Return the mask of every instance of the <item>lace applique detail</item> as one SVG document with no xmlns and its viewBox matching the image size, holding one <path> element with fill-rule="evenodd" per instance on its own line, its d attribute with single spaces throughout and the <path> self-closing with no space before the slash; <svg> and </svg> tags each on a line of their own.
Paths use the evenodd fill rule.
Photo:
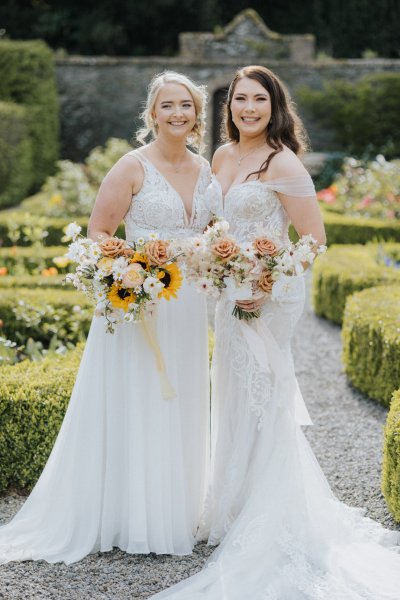
<svg viewBox="0 0 400 600">
<path fill-rule="evenodd" d="M 199 175 L 194 192 L 191 218 L 188 220 L 182 199 L 177 192 L 149 160 L 144 157 L 136 150 L 131 154 L 140 160 L 144 170 L 144 178 L 142 188 L 133 198 L 130 206 L 125 216 L 126 238 L 132 240 L 152 231 L 157 231 L 161 237 L 168 238 L 187 237 L 203 231 L 210 219 L 210 212 L 203 200 L 204 194 L 210 181 L 211 173 L 208 163 L 202 159 Z"/>
</svg>

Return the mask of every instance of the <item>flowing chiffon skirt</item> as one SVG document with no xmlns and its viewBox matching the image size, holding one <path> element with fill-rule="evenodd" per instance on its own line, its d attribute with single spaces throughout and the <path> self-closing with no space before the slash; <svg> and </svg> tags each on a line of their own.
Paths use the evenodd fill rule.
<svg viewBox="0 0 400 600">
<path fill-rule="evenodd" d="M 158 341 L 164 357 L 167 373 L 176 393 L 175 399 L 165 399 L 162 394 L 154 353 L 147 342 L 140 324 L 117 325 L 114 335 L 106 333 L 102 319 L 94 317 L 68 409 L 53 450 L 37 484 L 21 509 L 10 523 L 0 528 L 0 562 L 28 559 L 72 563 L 95 551 L 109 551 L 115 546 L 130 553 L 150 553 L 187 554 L 191 552 L 204 499 L 208 461 L 209 397 L 206 301 L 184 283 L 177 300 L 162 301 L 158 307 L 157 324 Z"/>
<path fill-rule="evenodd" d="M 152 598 L 159 600 L 398 600 L 400 596 L 400 576 L 399 533 L 386 530 L 379 524 L 363 516 L 362 511 L 347 506 L 335 498 L 300 427 L 310 422 L 296 381 L 290 347 L 293 330 L 302 310 L 304 298 L 304 280 L 299 276 L 290 283 L 291 293 L 281 302 L 267 302 L 259 319 L 248 323 L 239 321 L 231 315 L 233 304 L 226 299 L 219 302 L 216 317 L 216 344 L 213 363 L 213 392 L 212 477 L 200 534 L 212 544 L 220 543 L 201 572 Z"/>
</svg>

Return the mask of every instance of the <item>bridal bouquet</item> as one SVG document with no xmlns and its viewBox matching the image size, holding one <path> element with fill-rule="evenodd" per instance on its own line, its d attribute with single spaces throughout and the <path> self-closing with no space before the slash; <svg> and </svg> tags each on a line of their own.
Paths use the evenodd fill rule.
<svg viewBox="0 0 400 600">
<path fill-rule="evenodd" d="M 275 301 L 284 294 L 288 277 L 301 274 L 304 270 L 303 262 L 312 263 L 316 255 L 326 250 L 325 246 L 316 247 L 316 240 L 310 235 L 302 236 L 299 241 L 280 248 L 274 241 L 260 234 L 256 238 L 245 243 L 238 243 L 229 233 L 229 223 L 218 219 L 213 226 L 207 228 L 204 234 L 198 238 L 191 238 L 181 247 L 182 253 L 180 260 L 184 262 L 186 278 L 193 283 L 197 289 L 213 297 L 219 297 L 222 291 L 233 301 L 240 301 L 260 298 L 265 295 L 269 295 Z M 240 319 L 248 320 L 260 316 L 260 311 L 245 311 L 235 304 L 233 315 Z"/>
<path fill-rule="evenodd" d="M 104 316 L 108 333 L 114 333 L 114 325 L 121 322 L 142 321 L 146 315 L 151 314 L 158 302 L 163 298 L 168 300 L 172 297 L 176 298 L 176 294 L 182 283 L 182 277 L 169 241 L 159 240 L 156 233 L 150 233 L 146 241 L 143 237 L 132 243 L 113 237 L 97 242 L 80 235 L 81 228 L 76 223 L 70 223 L 66 230 L 66 237 L 72 239 L 66 256 L 77 264 L 75 272 L 67 275 L 65 279 L 92 299 L 96 306 L 95 311 L 96 316 Z"/>
</svg>

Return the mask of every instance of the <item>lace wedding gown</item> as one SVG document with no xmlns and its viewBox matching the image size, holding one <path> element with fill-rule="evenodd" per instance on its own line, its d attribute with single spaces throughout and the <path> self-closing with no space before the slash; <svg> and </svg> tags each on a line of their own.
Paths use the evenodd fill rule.
<svg viewBox="0 0 400 600">
<path fill-rule="evenodd" d="M 289 343 L 304 303 L 304 282 L 302 277 L 286 278 L 285 290 L 278 301 L 266 301 L 260 318 L 249 322 L 241 321 L 232 316 L 233 302 L 224 297 L 218 302 L 216 314 L 216 343 L 213 360 L 212 465 L 212 478 L 199 538 L 207 536 L 210 544 L 221 543 L 202 572 L 153 597 L 158 600 L 393 600 L 400 598 L 400 557 L 395 546 L 399 540 L 399 535 L 362 516 L 361 511 L 347 506 L 335 498 L 300 427 L 311 423 L 296 381 Z M 314 193 L 312 181 L 306 177 L 267 182 L 249 181 L 232 187 L 225 196 L 224 216 L 231 226 L 229 231 L 241 242 L 259 235 L 260 224 L 266 235 L 284 245 L 288 240 L 289 218 L 279 201 L 276 191 L 298 197 L 298 202 Z M 221 215 L 222 193 L 218 181 L 214 178 L 207 195 L 213 211 Z"/>
<path fill-rule="evenodd" d="M 207 327 L 205 299 L 184 283 L 179 291 L 177 300 L 162 301 L 157 310 L 157 333 L 168 376 L 176 393 L 173 399 L 163 398 L 154 354 L 145 337 L 141 324 L 118 324 L 114 335 L 106 333 L 103 319 L 94 317 L 68 409 L 51 455 L 37 484 L 21 509 L 10 523 L 0 528 L 0 563 L 14 560 L 43 559 L 49 562 L 72 563 L 95 551 L 107 551 L 116 546 L 130 553 L 160 553 L 187 554 L 191 552 L 204 500 L 208 464 L 209 398 Z M 193 200 L 192 216 L 188 218 L 181 198 L 162 175 L 138 150 L 132 154 L 141 160 L 145 174 L 142 188 L 134 197 L 125 218 L 127 240 L 132 240 L 156 230 L 164 240 L 201 233 L 209 219 L 209 212 L 201 200 L 210 180 L 209 164 L 203 160 Z"/>
</svg>

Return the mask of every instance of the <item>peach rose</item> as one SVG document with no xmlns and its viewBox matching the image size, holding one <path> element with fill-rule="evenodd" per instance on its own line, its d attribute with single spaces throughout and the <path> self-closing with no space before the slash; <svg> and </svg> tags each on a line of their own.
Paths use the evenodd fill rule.
<svg viewBox="0 0 400 600">
<path fill-rule="evenodd" d="M 133 263 L 129 267 L 122 280 L 122 285 L 126 288 L 135 288 L 141 285 L 144 281 L 144 271 L 142 267 L 137 263 Z"/>
<path fill-rule="evenodd" d="M 99 244 L 100 249 L 103 255 L 108 257 L 115 258 L 122 255 L 123 251 L 126 247 L 126 241 L 118 238 L 112 237 L 104 240 Z"/>
<path fill-rule="evenodd" d="M 257 253 L 262 256 L 268 255 L 271 256 L 275 256 L 277 253 L 277 249 L 274 243 L 266 238 L 262 237 L 254 239 L 253 246 Z"/>
<path fill-rule="evenodd" d="M 135 252 L 132 248 L 128 247 L 126 247 L 122 252 L 122 256 L 127 257 L 129 257 L 134 256 Z"/>
<path fill-rule="evenodd" d="M 218 243 L 213 246 L 212 249 L 213 254 L 220 258 L 223 262 L 227 262 L 238 254 L 239 249 L 233 241 L 225 238 L 226 239 L 221 239 Z"/>
<path fill-rule="evenodd" d="M 150 265 L 155 266 L 160 266 L 166 263 L 170 259 L 170 254 L 167 243 L 161 240 L 153 240 L 155 241 L 150 241 L 145 244 L 145 251 Z"/>
<path fill-rule="evenodd" d="M 258 287 L 264 292 L 269 293 L 271 292 L 274 281 L 272 277 L 272 272 L 268 270 L 263 270 L 258 280 Z"/>
</svg>

